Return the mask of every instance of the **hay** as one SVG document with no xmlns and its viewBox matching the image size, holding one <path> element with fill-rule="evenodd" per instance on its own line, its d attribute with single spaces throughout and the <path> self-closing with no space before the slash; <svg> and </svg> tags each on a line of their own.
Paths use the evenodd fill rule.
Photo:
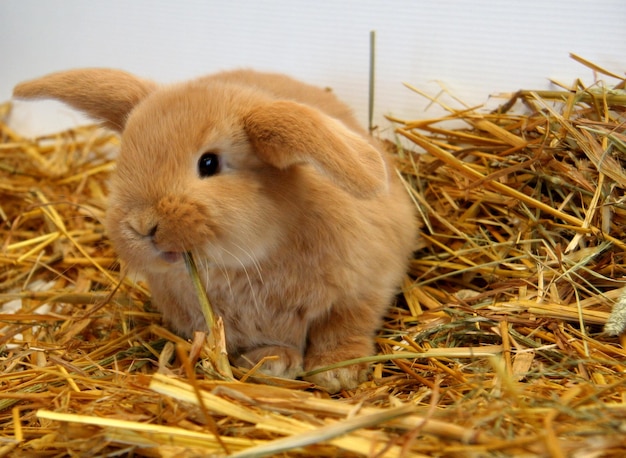
<svg viewBox="0 0 626 458">
<path fill-rule="evenodd" d="M 424 219 L 424 246 L 412 261 L 402 297 L 389 311 L 378 339 L 379 353 L 372 358 L 373 378 L 354 391 L 330 396 L 304 382 L 274 379 L 219 366 L 219 339 L 209 342 L 204 334 L 187 343 L 161 326 L 144 285 L 125 279 L 120 284 L 117 260 L 102 230 L 107 180 L 118 138 L 91 126 L 29 141 L 0 124 L 0 184 L 0 456 L 265 456 L 623 456 L 626 452 L 626 392 L 624 336 L 624 311 L 623 289 L 626 221 L 624 157 L 626 144 L 624 80 L 616 85 L 597 84 L 547 92 L 521 91 L 492 113 L 436 99 L 450 114 L 434 120 L 396 121 L 399 135 L 409 140 L 414 150 L 398 148 L 398 166 Z M 595 71 L 612 75 L 577 58 Z M 611 315 L 609 333 L 603 327 Z M 11 107 L 3 106 L 3 119 Z"/>
</svg>

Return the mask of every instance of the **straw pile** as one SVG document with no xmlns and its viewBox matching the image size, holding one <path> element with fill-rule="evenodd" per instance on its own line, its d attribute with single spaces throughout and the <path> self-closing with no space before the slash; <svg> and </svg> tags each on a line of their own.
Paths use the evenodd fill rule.
<svg viewBox="0 0 626 458">
<path fill-rule="evenodd" d="M 626 455 L 626 390 L 624 336 L 626 306 L 620 301 L 625 271 L 626 209 L 624 205 L 626 137 L 626 95 L 621 77 L 593 68 L 618 81 L 618 86 L 596 83 L 547 92 L 522 91 L 496 111 L 465 107 L 448 109 L 450 115 L 436 120 L 397 121 L 399 135 L 412 142 L 412 149 L 398 149 L 398 166 L 424 219 L 424 247 L 415 256 L 401 296 L 389 312 L 378 339 L 379 353 L 373 359 L 373 378 L 355 390 L 331 397 L 306 383 L 265 378 L 233 369 L 234 381 L 218 367 L 219 350 L 201 335 L 187 343 L 160 326 L 144 285 L 120 280 L 116 258 L 102 230 L 107 180 L 118 138 L 91 126 L 33 140 L 23 138 L 1 123 L 0 173 L 0 456 L 138 456 L 157 457 L 218 456 L 504 456 L 605 457 Z"/>
</svg>

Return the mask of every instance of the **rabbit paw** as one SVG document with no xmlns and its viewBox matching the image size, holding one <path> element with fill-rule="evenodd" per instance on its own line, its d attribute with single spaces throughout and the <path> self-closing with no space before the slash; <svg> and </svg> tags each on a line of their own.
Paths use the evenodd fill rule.
<svg viewBox="0 0 626 458">
<path fill-rule="evenodd" d="M 306 377 L 306 380 L 324 388 L 331 393 L 336 393 L 344 389 L 348 390 L 356 388 L 360 384 L 368 380 L 369 368 L 367 364 L 359 364 L 330 370 Z M 324 366 L 329 364 L 310 364 L 310 361 L 307 361 L 308 371 Z"/>
<path fill-rule="evenodd" d="M 291 347 L 277 346 L 264 346 L 245 352 L 235 359 L 235 365 L 247 368 L 252 368 L 259 362 L 265 358 L 269 358 L 260 366 L 260 372 L 267 375 L 277 377 L 293 379 L 302 372 L 303 360 L 302 354 L 296 349 Z"/>
</svg>

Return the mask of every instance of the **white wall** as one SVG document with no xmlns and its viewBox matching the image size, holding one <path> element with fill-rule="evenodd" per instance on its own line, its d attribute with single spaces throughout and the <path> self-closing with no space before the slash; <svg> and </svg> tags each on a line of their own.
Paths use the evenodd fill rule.
<svg viewBox="0 0 626 458">
<path fill-rule="evenodd" d="M 0 0 L 0 100 L 9 99 L 12 87 L 20 81 L 57 70 L 86 66 L 107 66 L 125 69 L 163 82 L 179 80 L 225 68 L 248 67 L 281 71 L 319 85 L 330 86 L 355 109 L 364 124 L 367 118 L 368 51 L 370 30 L 377 30 L 377 75 L 376 120 L 384 125 L 381 114 L 390 113 L 406 117 L 431 117 L 433 113 L 423 113 L 426 102 L 404 88 L 401 83 L 405 81 L 436 94 L 438 79 L 469 104 L 483 103 L 492 93 L 549 88 L 548 77 L 569 83 L 579 76 L 592 83 L 593 73 L 568 57 L 571 51 L 621 74 L 626 70 L 626 0 L 533 0 L 517 1 L 460 0 L 422 1 L 398 0 L 318 0 L 314 1 L 194 0 L 178 1 L 168 0 Z M 56 105 L 47 109 L 41 105 L 19 104 L 13 122 L 24 132 L 45 130 L 66 122 Z"/>
</svg>

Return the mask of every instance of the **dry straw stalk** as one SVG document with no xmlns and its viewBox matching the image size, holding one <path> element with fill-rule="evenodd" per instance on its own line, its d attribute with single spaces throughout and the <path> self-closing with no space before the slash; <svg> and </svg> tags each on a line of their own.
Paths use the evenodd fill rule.
<svg viewBox="0 0 626 458">
<path fill-rule="evenodd" d="M 121 279 L 119 265 L 100 224 L 106 207 L 107 182 L 119 139 L 92 126 L 34 139 L 22 138 L 2 122 L 0 132 L 0 456 L 330 456 L 625 456 L 626 420 L 625 338 L 626 296 L 624 292 L 626 222 L 624 156 L 626 152 L 626 97 L 623 78 L 573 55 L 575 59 L 613 83 L 581 84 L 549 91 L 519 91 L 494 111 L 466 106 L 444 91 L 436 98 L 412 88 L 448 111 L 437 119 L 393 120 L 403 141 L 394 146 L 398 168 L 424 220 L 422 248 L 414 255 L 402 294 L 387 315 L 372 362 L 372 379 L 353 391 L 331 396 L 305 382 L 267 378 L 255 371 L 246 373 L 225 363 L 219 318 L 210 339 L 201 334 L 188 343 L 161 326 L 144 285 L 134 278 Z M 4 105 L 0 118 L 5 119 L 11 106 Z M 609 319 L 611 335 L 603 330 Z"/>
</svg>

